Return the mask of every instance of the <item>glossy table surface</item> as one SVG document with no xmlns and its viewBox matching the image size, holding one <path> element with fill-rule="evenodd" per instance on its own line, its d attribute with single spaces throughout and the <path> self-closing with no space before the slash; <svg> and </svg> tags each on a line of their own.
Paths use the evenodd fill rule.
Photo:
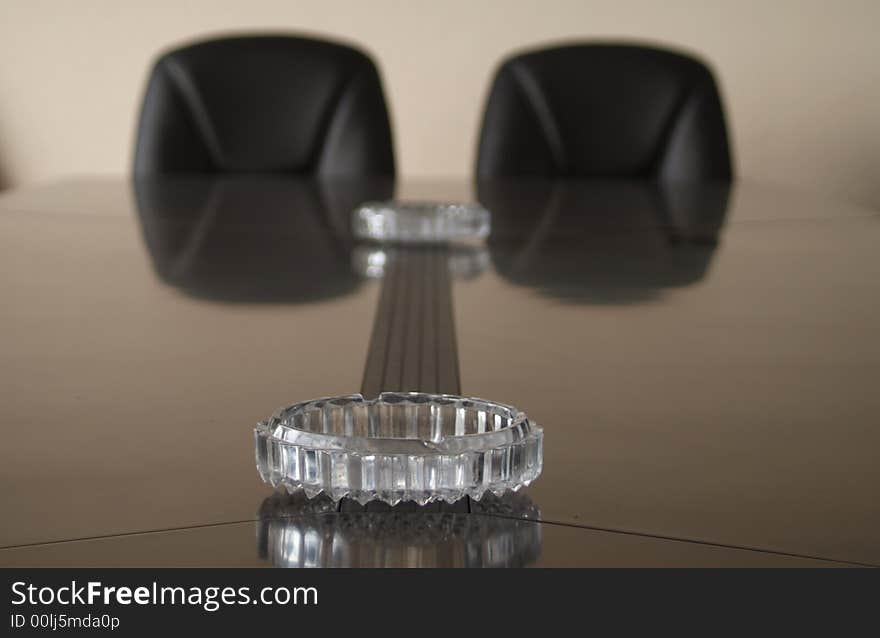
<svg viewBox="0 0 880 638">
<path fill-rule="evenodd" d="M 880 565 L 880 392 L 880 251 L 880 216 L 877 212 L 761 184 L 658 185 L 638 182 L 314 182 L 257 176 L 228 179 L 74 179 L 0 194 L 0 379 L 0 507 L 0 565 Z M 366 383 L 365 366 L 381 304 L 383 279 L 366 267 L 372 253 L 394 254 L 392 248 L 359 244 L 350 235 L 350 211 L 359 201 L 390 198 L 481 201 L 493 214 L 489 241 L 447 251 L 454 336 L 437 342 L 454 350 L 461 393 L 515 404 L 545 428 L 544 473 L 538 481 L 508 502 L 383 511 L 273 496 L 254 469 L 252 427 L 277 407 L 308 398 L 356 392 Z"/>
</svg>

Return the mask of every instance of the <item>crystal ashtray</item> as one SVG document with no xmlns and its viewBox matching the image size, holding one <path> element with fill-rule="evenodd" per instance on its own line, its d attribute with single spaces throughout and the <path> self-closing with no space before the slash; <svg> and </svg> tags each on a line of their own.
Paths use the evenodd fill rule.
<svg viewBox="0 0 880 638">
<path fill-rule="evenodd" d="M 490 229 L 490 213 L 479 204 L 431 202 L 387 202 L 367 202 L 358 207 L 353 214 L 353 231 L 356 238 L 386 242 L 426 243 L 449 242 L 483 239 L 488 236 Z"/>
<path fill-rule="evenodd" d="M 543 430 L 516 408 L 480 399 L 435 394 L 386 392 L 371 400 L 357 394 L 311 400 L 278 410 L 273 416 L 257 425 L 255 433 L 257 471 L 265 482 L 292 492 L 301 489 L 311 498 L 323 492 L 335 501 L 347 496 L 361 503 L 378 500 L 394 505 L 405 500 L 424 504 L 440 500 L 452 503 L 466 496 L 479 500 L 487 491 L 498 495 L 527 486 L 541 474 L 543 461 Z"/>
</svg>

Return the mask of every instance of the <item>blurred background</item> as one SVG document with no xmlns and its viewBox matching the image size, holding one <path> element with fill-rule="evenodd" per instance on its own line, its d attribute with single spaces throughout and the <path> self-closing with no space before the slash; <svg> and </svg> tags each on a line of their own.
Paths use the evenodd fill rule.
<svg viewBox="0 0 880 638">
<path fill-rule="evenodd" d="M 126 173 L 131 163 L 136 120 L 150 63 L 160 51 L 195 38 L 241 32 L 288 32 L 327 37 L 358 45 L 374 56 L 382 74 L 392 119 L 399 177 L 464 177 L 473 172 L 477 133 L 490 81 L 499 60 L 514 50 L 578 39 L 632 40 L 675 47 L 700 56 L 714 68 L 726 106 L 737 176 L 792 186 L 845 200 L 880 208 L 880 36 L 880 3 L 875 0 L 779 0 L 771 2 L 732 0 L 493 0 L 449 1 L 345 0 L 157 0 L 137 3 L 108 0 L 2 0 L 0 27 L 0 189 L 72 175 Z"/>
</svg>

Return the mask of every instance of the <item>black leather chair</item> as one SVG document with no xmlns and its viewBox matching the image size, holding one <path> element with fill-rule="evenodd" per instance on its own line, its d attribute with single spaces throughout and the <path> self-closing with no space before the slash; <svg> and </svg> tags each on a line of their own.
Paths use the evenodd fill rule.
<svg viewBox="0 0 880 638">
<path fill-rule="evenodd" d="M 299 37 L 255 36 L 218 39 L 198 43 L 165 53 L 156 62 L 149 81 L 140 118 L 134 164 L 135 174 L 182 173 L 284 173 L 326 176 L 394 175 L 394 163 L 390 125 L 378 71 L 368 56 L 347 46 Z"/>
<path fill-rule="evenodd" d="M 677 53 L 648 47 L 606 44 L 585 44 L 538 50 L 507 59 L 497 72 L 487 104 L 480 138 L 476 171 L 478 177 L 519 176 L 654 178 L 664 180 L 730 179 L 732 172 L 725 121 L 720 99 L 711 71 L 699 61 Z"/>
</svg>

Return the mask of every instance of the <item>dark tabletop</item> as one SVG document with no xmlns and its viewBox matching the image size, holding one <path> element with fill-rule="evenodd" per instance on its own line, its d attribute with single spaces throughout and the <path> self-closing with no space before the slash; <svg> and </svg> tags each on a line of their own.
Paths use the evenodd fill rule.
<svg viewBox="0 0 880 638">
<path fill-rule="evenodd" d="M 313 182 L 265 176 L 228 179 L 76 179 L 0 194 L 0 394 L 0 507 L 0 565 L 784 565 L 880 564 L 880 395 L 876 388 L 880 367 L 880 217 L 877 212 L 761 184 L 658 185 L 645 182 Z M 545 428 L 544 471 L 538 482 L 512 497 L 446 506 L 382 508 L 271 493 L 254 468 L 253 426 L 283 404 L 363 389 L 455 391 L 515 405 Z M 485 243 L 424 251 L 360 244 L 351 235 L 350 212 L 357 202 L 390 198 L 479 201 L 492 211 L 492 233 Z"/>
</svg>

